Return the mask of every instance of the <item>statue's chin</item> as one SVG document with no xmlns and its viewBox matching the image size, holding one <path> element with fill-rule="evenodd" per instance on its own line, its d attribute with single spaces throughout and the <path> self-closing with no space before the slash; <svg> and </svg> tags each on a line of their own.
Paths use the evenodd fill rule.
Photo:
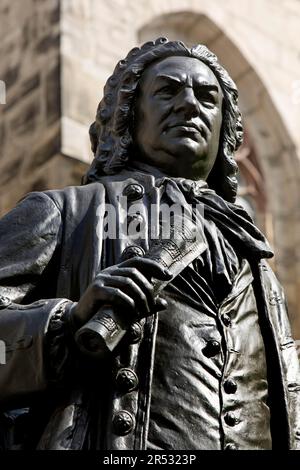
<svg viewBox="0 0 300 470">
<path fill-rule="evenodd" d="M 170 176 L 176 177 L 180 177 L 197 180 L 200 179 L 206 179 L 208 173 L 207 168 L 211 168 L 210 157 L 208 154 L 208 146 L 206 141 L 200 142 L 196 142 L 193 139 L 180 137 L 180 139 L 169 139 L 168 142 L 163 142 L 163 144 L 146 148 L 136 147 L 135 160 L 155 167 Z"/>
</svg>

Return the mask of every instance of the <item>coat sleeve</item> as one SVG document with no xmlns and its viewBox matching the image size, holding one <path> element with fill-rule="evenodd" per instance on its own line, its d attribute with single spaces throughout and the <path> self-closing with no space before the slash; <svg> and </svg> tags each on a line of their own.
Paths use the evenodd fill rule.
<svg viewBox="0 0 300 470">
<path fill-rule="evenodd" d="M 282 287 L 275 275 L 267 263 L 261 263 L 262 279 L 265 290 L 266 299 L 268 306 L 269 316 L 278 347 L 279 358 L 281 365 L 281 370 L 287 408 L 287 419 L 289 427 L 289 448 L 295 450 L 300 450 L 300 366 L 295 343 L 292 336 L 285 295 Z"/>
<path fill-rule="evenodd" d="M 32 193 L 24 199 L 10 212 L 0 220 L 0 402 L 2 406 L 7 402 L 18 406 L 22 406 L 30 394 L 44 390 L 47 386 L 46 359 L 44 343 L 50 319 L 68 303 L 68 299 L 59 299 L 53 298 L 39 299 L 39 295 L 35 294 L 38 300 L 33 302 L 33 293 L 40 290 L 43 292 L 41 280 L 55 252 L 59 247 L 62 224 L 60 211 L 53 201 L 44 193 Z"/>
</svg>

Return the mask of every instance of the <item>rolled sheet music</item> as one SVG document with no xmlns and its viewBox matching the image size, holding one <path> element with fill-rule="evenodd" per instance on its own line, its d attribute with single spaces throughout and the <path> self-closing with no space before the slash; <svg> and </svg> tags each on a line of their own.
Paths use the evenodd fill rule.
<svg viewBox="0 0 300 470">
<path fill-rule="evenodd" d="M 175 215 L 168 223 L 168 227 L 164 226 L 161 221 L 159 239 L 151 241 L 150 250 L 143 256 L 156 261 L 169 270 L 172 274 L 172 279 L 167 281 L 161 281 L 156 279 L 152 279 L 152 283 L 154 288 L 154 295 L 157 296 L 171 280 L 175 278 L 183 269 L 204 252 L 207 247 L 202 231 L 202 227 L 199 223 L 199 219 L 193 220 L 189 217 L 179 217 Z M 109 305 L 103 305 L 94 316 L 94 317 L 76 332 L 75 339 L 80 350 L 84 353 L 97 358 L 101 358 L 106 356 L 112 352 L 119 343 L 126 333 L 130 326 L 126 317 L 122 312 L 118 312 Z M 170 235 L 166 238 L 161 235 L 166 233 L 166 227 Z"/>
</svg>

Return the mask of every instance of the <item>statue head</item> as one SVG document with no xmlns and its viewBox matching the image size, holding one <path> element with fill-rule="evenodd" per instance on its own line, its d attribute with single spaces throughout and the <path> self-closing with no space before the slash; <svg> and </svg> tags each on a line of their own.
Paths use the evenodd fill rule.
<svg viewBox="0 0 300 470">
<path fill-rule="evenodd" d="M 190 48 L 178 41 L 169 41 L 165 38 L 160 38 L 155 41 L 146 43 L 139 48 L 132 49 L 124 60 L 119 62 L 104 88 L 104 95 L 98 107 L 96 119 L 90 128 L 90 137 L 95 158 L 84 180 L 85 184 L 97 180 L 100 176 L 118 173 L 132 160 L 140 160 L 157 166 L 173 176 L 191 177 L 206 179 L 209 186 L 225 199 L 229 201 L 235 201 L 237 186 L 237 165 L 234 159 L 234 153 L 242 142 L 243 131 L 240 111 L 238 107 L 238 94 L 236 86 L 226 71 L 218 62 L 217 57 L 201 44 Z M 179 159 L 183 155 L 182 168 L 191 168 L 190 173 L 180 174 L 180 163 Z M 176 168 L 176 172 L 172 173 L 171 168 Z M 159 126 L 159 134 L 154 133 Z"/>
</svg>

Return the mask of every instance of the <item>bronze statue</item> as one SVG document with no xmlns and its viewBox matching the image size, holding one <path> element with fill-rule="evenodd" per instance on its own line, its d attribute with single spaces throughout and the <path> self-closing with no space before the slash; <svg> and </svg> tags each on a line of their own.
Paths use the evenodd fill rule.
<svg viewBox="0 0 300 470">
<path fill-rule="evenodd" d="M 58 190 L 31 193 L 0 221 L 0 338 L 7 346 L 7 363 L 0 366 L 0 388 L 2 447 L 14 448 L 61 449 L 300 449 L 300 386 L 299 365 L 280 286 L 264 259 L 273 256 L 268 244 L 243 208 L 234 203 L 237 189 L 235 152 L 241 143 L 243 133 L 236 86 L 215 56 L 204 46 L 187 47 L 181 42 L 159 38 L 129 52 L 108 80 L 90 134 L 95 158 L 81 185 Z M 183 207 L 187 218 L 182 226 L 174 214 L 168 219 L 160 213 L 163 207 Z M 164 238 L 161 230 L 168 225 L 170 234 Z M 109 234 L 107 228 L 112 219 L 115 225 Z"/>
</svg>

